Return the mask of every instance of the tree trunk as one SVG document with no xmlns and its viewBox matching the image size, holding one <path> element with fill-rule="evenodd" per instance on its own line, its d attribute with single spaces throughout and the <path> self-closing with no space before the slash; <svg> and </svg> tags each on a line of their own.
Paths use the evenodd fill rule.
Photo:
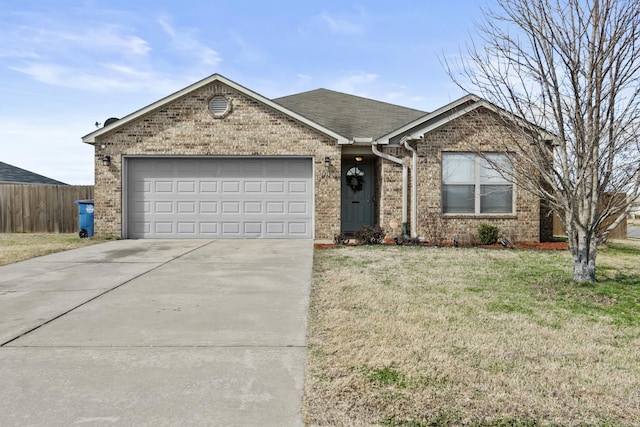
<svg viewBox="0 0 640 427">
<path fill-rule="evenodd" d="M 578 228 L 572 233 L 574 237 L 569 239 L 569 248 L 573 258 L 574 269 L 573 280 L 577 282 L 583 282 L 596 283 L 595 275 L 596 269 L 597 239 L 595 234 L 586 232 Z"/>
</svg>

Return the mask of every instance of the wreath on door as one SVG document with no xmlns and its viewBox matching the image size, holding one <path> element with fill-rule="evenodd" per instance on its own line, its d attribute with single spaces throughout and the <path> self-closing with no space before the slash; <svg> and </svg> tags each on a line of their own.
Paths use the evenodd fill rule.
<svg viewBox="0 0 640 427">
<path fill-rule="evenodd" d="M 365 172 L 356 166 L 352 166 L 346 173 L 346 183 L 354 192 L 361 191 L 363 187 Z"/>
</svg>

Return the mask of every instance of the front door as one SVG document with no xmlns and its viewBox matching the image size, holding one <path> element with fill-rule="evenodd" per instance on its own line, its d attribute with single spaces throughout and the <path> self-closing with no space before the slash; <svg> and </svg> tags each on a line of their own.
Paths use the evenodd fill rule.
<svg viewBox="0 0 640 427">
<path fill-rule="evenodd" d="M 364 226 L 369 226 L 373 225 L 374 211 L 374 202 L 373 198 L 374 192 L 374 168 L 372 163 L 361 162 L 357 163 L 343 163 L 342 167 L 341 186 L 341 230 L 348 233 L 353 232 Z"/>
</svg>

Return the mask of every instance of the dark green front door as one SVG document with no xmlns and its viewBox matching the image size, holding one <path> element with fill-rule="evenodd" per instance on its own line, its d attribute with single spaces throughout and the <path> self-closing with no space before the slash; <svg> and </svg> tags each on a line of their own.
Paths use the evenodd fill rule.
<svg viewBox="0 0 640 427">
<path fill-rule="evenodd" d="M 373 225 L 374 211 L 374 169 L 372 163 L 362 162 L 357 163 L 343 163 L 342 168 L 341 183 L 341 230 L 344 232 L 353 232 L 362 227 Z"/>
</svg>

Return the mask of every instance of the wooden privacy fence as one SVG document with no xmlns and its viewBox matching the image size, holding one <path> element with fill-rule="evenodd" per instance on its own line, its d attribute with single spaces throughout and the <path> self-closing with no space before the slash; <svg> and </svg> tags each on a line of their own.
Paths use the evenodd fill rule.
<svg viewBox="0 0 640 427">
<path fill-rule="evenodd" d="M 610 239 L 627 239 L 627 219 L 624 219 L 622 223 L 621 223 L 613 230 L 609 236 Z M 553 232 L 554 236 L 566 236 L 566 233 L 558 217 L 554 216 Z M 613 222 L 612 218 L 609 222 L 605 221 L 604 229 Z"/>
<path fill-rule="evenodd" d="M 627 239 L 627 217 L 610 233 L 609 238 L 612 239 Z M 554 215 L 553 232 L 554 236 L 566 236 L 566 232 L 563 227 L 558 217 Z M 602 225 L 600 230 L 604 230 L 612 224 L 617 217 L 613 216 L 606 219 Z M 614 197 L 619 198 L 627 198 L 626 194 L 615 194 Z M 606 203 L 606 198 L 611 197 L 613 194 L 607 193 L 604 195 L 605 199 L 602 203 Z"/>
<path fill-rule="evenodd" d="M 78 231 L 78 207 L 73 201 L 78 200 L 93 199 L 94 186 L 39 185 L 23 184 L 0 184 L 0 232 L 7 233 L 35 232 L 50 233 L 70 233 Z"/>
</svg>

